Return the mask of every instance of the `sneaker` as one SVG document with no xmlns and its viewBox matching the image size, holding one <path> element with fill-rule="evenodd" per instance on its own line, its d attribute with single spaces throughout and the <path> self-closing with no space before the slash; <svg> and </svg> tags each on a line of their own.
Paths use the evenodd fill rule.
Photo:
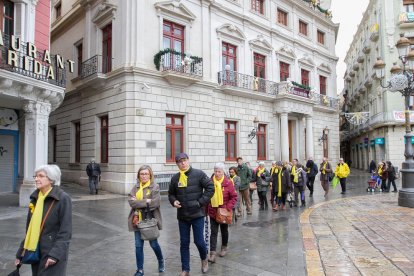
<svg viewBox="0 0 414 276">
<path fill-rule="evenodd" d="M 188 271 L 183 271 L 178 275 L 181 276 L 189 276 L 190 275 Z"/>
<path fill-rule="evenodd" d="M 216 262 L 216 251 L 210 251 L 210 255 L 208 259 L 209 262 L 214 263 Z"/>
<path fill-rule="evenodd" d="M 221 250 L 219 253 L 220 258 L 221 257 L 225 257 L 227 253 L 227 246 L 223 246 L 222 245 Z"/>
<path fill-rule="evenodd" d="M 208 271 L 209 266 L 208 263 L 208 258 L 204 259 L 206 260 L 201 260 L 201 269 L 202 273 L 207 273 Z"/>
<path fill-rule="evenodd" d="M 344 190 L 343 192 L 342 190 L 341 194 L 345 194 Z"/>
<path fill-rule="evenodd" d="M 394 193 L 399 192 L 396 190 L 391 191 Z"/>
<path fill-rule="evenodd" d="M 134 276 L 144 276 L 144 271 L 142 270 L 137 270 Z"/>
</svg>

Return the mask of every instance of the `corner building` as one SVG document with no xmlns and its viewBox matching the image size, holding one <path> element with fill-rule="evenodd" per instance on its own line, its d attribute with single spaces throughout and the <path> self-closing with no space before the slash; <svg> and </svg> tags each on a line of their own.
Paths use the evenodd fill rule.
<svg viewBox="0 0 414 276">
<path fill-rule="evenodd" d="M 63 168 L 64 179 L 85 184 L 88 180 L 84 169 L 91 158 L 96 158 L 103 172 L 101 182 L 105 190 L 126 194 L 135 181 L 137 168 L 143 164 L 151 164 L 156 175 L 177 172 L 173 156 L 180 151 L 188 152 L 193 166 L 211 172 L 215 162 L 234 164 L 238 155 L 256 167 L 258 160 L 264 160 L 269 167 L 272 160 L 291 160 L 296 157 L 303 162 L 309 155 L 319 162 L 324 155 L 336 161 L 339 156 L 338 106 L 335 69 L 337 61 L 334 50 L 338 26 L 331 21 L 326 10 L 311 6 L 305 1 L 236 0 L 204 1 L 137 1 L 133 0 L 111 1 L 83 1 L 61 1 L 62 16 L 52 22 L 52 48 L 79 61 L 73 78 L 68 85 L 65 99 L 61 107 L 52 113 L 50 120 L 50 162 L 55 162 Z M 252 140 L 248 136 L 255 127 L 256 135 Z"/>
</svg>

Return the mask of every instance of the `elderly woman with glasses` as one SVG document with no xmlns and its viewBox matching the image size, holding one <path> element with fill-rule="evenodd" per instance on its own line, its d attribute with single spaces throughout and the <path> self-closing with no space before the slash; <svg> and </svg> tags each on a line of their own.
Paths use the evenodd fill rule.
<svg viewBox="0 0 414 276">
<path fill-rule="evenodd" d="M 152 216 L 156 218 L 158 222 L 158 228 L 162 230 L 162 222 L 160 208 L 160 190 L 159 185 L 154 182 L 154 176 L 151 167 L 147 165 L 142 165 L 137 172 L 137 184 L 132 189 L 130 193 L 128 202 L 131 207 L 131 210 L 128 219 L 129 231 L 134 231 L 135 237 L 135 247 L 137 271 L 136 271 L 135 276 L 140 276 L 144 275 L 144 271 L 143 267 L 144 261 L 144 252 L 143 248 L 144 244 L 144 240 L 142 240 L 140 232 L 137 226 L 142 219 L 145 219 L 145 211 L 148 205 L 152 214 Z M 148 241 L 158 260 L 158 269 L 161 273 L 165 271 L 165 264 L 161 248 L 156 238 L 155 240 Z"/>
<path fill-rule="evenodd" d="M 32 275 L 66 275 L 66 270 L 70 243 L 72 232 L 72 202 L 70 196 L 59 187 L 61 182 L 61 172 L 58 166 L 54 165 L 44 165 L 37 168 L 34 175 L 36 190 L 31 194 L 26 227 L 26 235 L 17 252 L 16 257 L 15 265 L 19 266 L 23 263 L 28 263 L 26 259 L 27 254 L 34 251 L 39 250 L 40 254 L 40 261 L 31 261 Z"/>
<path fill-rule="evenodd" d="M 233 210 L 237 201 L 237 194 L 234 186 L 231 180 L 225 176 L 225 165 L 222 163 L 217 163 L 214 167 L 214 173 L 212 177 L 213 182 L 215 190 L 214 194 L 209 203 L 207 207 L 207 213 L 210 218 L 211 229 L 210 246 L 210 252 L 209 261 L 214 263 L 216 258 L 216 251 L 218 232 L 220 228 L 221 232 L 222 240 L 221 246 L 221 250 L 219 254 L 220 257 L 224 257 L 227 253 L 228 240 L 229 240 L 228 224 L 223 224 L 216 221 L 217 212 L 219 208 L 226 208 L 229 212 Z"/>
</svg>

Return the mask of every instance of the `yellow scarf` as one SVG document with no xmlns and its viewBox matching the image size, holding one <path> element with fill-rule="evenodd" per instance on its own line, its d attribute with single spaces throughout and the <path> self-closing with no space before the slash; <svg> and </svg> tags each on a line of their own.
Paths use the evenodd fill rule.
<svg viewBox="0 0 414 276">
<path fill-rule="evenodd" d="M 233 184 L 234 187 L 234 180 L 233 180 L 236 175 L 232 176 L 230 176 L 230 179 Z"/>
<path fill-rule="evenodd" d="M 214 207 L 218 207 L 222 205 L 223 205 L 223 198 L 222 183 L 224 179 L 224 176 L 220 179 L 218 181 L 214 175 L 213 179 L 215 190 L 213 197 L 211 199 L 211 206 Z"/>
<path fill-rule="evenodd" d="M 281 179 L 282 169 L 280 169 L 278 173 L 278 192 L 277 197 L 281 198 L 282 196 L 281 181 L 282 183 Z"/>
<path fill-rule="evenodd" d="M 143 200 L 143 190 L 148 187 L 150 186 L 151 182 L 150 180 L 145 183 L 141 183 L 140 181 L 140 186 L 136 193 L 136 199 L 139 200 Z M 142 214 L 141 210 L 137 209 L 136 211 L 138 214 L 139 221 L 143 220 L 142 219 Z M 146 195 L 146 196 L 150 195 L 150 191 L 148 188 Z"/>
<path fill-rule="evenodd" d="M 38 197 L 35 208 L 30 221 L 25 240 L 24 245 L 24 249 L 30 250 L 31 251 L 35 251 L 37 247 L 39 241 L 40 233 L 41 235 L 40 230 L 42 221 L 44 205 L 44 201 L 46 197 L 52 189 L 52 188 L 49 190 L 44 194 L 40 191 L 39 190 Z"/>
<path fill-rule="evenodd" d="M 260 177 L 263 172 L 264 174 L 265 168 L 261 169 L 259 168 L 261 167 L 258 167 L 257 170 L 257 177 Z"/>
<path fill-rule="evenodd" d="M 273 173 L 278 173 L 278 170 L 276 166 L 274 167 L 272 167 L 271 170 L 270 175 L 273 175 Z"/>
<path fill-rule="evenodd" d="M 178 187 L 181 188 L 187 187 L 187 182 L 188 178 L 186 174 L 185 173 L 191 168 L 188 168 L 188 169 L 184 171 L 180 170 L 179 171 L 180 175 L 179 180 Z"/>
<path fill-rule="evenodd" d="M 322 174 L 326 174 L 326 169 L 327 163 L 324 163 L 323 166 L 322 170 Z"/>
<path fill-rule="evenodd" d="M 382 174 L 383 169 L 381 165 L 378 169 L 378 175 L 381 176 Z"/>
<path fill-rule="evenodd" d="M 292 174 L 294 178 L 293 181 L 294 183 L 298 183 L 298 174 L 296 174 L 296 167 L 294 166 L 292 166 L 291 176 Z"/>
</svg>

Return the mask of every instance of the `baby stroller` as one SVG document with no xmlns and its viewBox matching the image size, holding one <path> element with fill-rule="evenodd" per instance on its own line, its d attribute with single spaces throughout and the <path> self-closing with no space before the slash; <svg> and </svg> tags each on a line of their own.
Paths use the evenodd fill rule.
<svg viewBox="0 0 414 276">
<path fill-rule="evenodd" d="M 368 185 L 367 192 L 373 192 L 377 191 L 382 192 L 381 185 L 381 179 L 379 175 L 375 172 L 373 172 L 369 180 L 368 181 Z"/>
<path fill-rule="evenodd" d="M 286 197 L 286 200 L 289 205 L 289 207 L 293 207 L 294 203 L 295 205 L 294 192 L 294 188 L 292 184 L 291 187 L 290 187 Z"/>
</svg>

